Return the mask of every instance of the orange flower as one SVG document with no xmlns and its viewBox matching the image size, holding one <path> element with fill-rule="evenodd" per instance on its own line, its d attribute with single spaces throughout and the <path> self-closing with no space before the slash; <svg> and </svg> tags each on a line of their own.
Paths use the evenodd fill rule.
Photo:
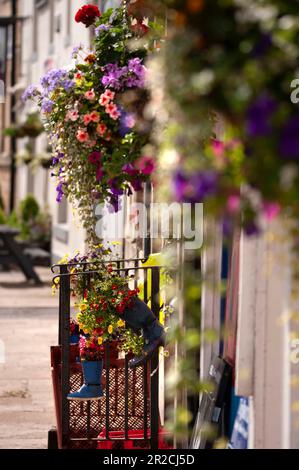
<svg viewBox="0 0 299 470">
<path fill-rule="evenodd" d="M 85 62 L 86 62 L 90 64 L 94 63 L 96 60 L 96 56 L 93 54 L 89 54 L 86 58 L 85 56 L 85 60 L 84 58 Z"/>
</svg>

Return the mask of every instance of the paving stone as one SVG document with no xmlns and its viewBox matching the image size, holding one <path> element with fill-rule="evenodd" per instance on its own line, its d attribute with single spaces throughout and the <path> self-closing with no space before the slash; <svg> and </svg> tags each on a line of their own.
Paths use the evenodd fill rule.
<svg viewBox="0 0 299 470">
<path fill-rule="evenodd" d="M 50 360 L 50 346 L 57 344 L 58 310 L 58 296 L 53 299 L 51 292 L 50 274 L 48 269 L 42 268 L 37 270 L 46 284 L 40 288 L 33 286 L 26 288 L 22 286 L 24 281 L 21 273 L 0 273 L 0 339 L 5 347 L 5 362 L 1 363 L 3 358 L 0 357 L 0 449 L 35 449 L 47 447 L 47 432 L 55 423 L 54 404 L 52 390 Z"/>
</svg>

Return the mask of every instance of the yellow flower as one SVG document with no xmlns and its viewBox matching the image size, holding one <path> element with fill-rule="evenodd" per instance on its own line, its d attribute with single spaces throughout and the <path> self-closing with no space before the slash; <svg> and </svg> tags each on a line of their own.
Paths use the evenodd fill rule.
<svg viewBox="0 0 299 470">
<path fill-rule="evenodd" d="M 89 334 L 89 330 L 85 328 L 84 330 L 83 328 L 83 332 L 86 334 Z"/>
<path fill-rule="evenodd" d="M 119 321 L 118 319 L 117 326 L 121 328 L 125 326 L 125 322 L 124 321 L 120 319 Z"/>
<path fill-rule="evenodd" d="M 98 337 L 98 344 L 101 345 L 102 345 L 103 341 L 103 338 L 102 337 Z"/>
<path fill-rule="evenodd" d="M 80 307 L 81 312 L 86 310 L 87 308 L 87 304 L 86 303 L 82 303 L 81 302 Z"/>
<path fill-rule="evenodd" d="M 110 324 L 108 327 L 108 333 L 111 334 L 112 334 L 113 330 L 113 326 Z"/>
</svg>

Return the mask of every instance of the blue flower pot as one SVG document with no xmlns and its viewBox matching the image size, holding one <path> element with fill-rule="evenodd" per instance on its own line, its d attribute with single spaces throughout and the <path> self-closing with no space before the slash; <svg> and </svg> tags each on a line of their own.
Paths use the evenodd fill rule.
<svg viewBox="0 0 299 470">
<path fill-rule="evenodd" d="M 78 344 L 79 342 L 79 335 L 77 334 L 72 334 L 70 337 L 70 344 Z"/>
</svg>

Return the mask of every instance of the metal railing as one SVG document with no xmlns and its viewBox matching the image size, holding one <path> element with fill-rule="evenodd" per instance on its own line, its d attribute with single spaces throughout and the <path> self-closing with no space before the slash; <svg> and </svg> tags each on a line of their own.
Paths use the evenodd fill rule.
<svg viewBox="0 0 299 470">
<path fill-rule="evenodd" d="M 59 343 L 61 351 L 61 438 L 63 447 L 68 447 L 71 440 L 82 441 L 119 440 L 142 440 L 147 441 L 151 449 L 158 449 L 159 413 L 159 402 L 158 398 L 159 388 L 159 376 L 157 372 L 159 361 L 159 351 L 155 352 L 150 362 L 143 365 L 142 382 L 142 392 L 140 387 L 138 393 L 142 393 L 143 408 L 141 419 L 142 427 L 142 433 L 138 438 L 130 436 L 129 413 L 136 398 L 134 389 L 130 391 L 129 374 L 135 373 L 128 368 L 128 354 L 124 360 L 124 406 L 124 429 L 121 437 L 111 436 L 111 417 L 116 411 L 111 409 L 111 403 L 118 403 L 111 395 L 110 362 L 110 342 L 105 343 L 105 358 L 104 363 L 106 383 L 104 387 L 105 393 L 105 428 L 98 430 L 104 433 L 103 437 L 92 437 L 90 424 L 92 419 L 91 402 L 87 400 L 86 411 L 86 435 L 82 437 L 71 437 L 70 432 L 70 403 L 67 396 L 70 391 L 70 346 L 69 342 L 70 334 L 71 298 L 71 276 L 83 276 L 83 290 L 89 287 L 92 277 L 99 275 L 99 271 L 94 268 L 96 263 L 83 263 L 60 264 L 52 266 L 52 272 L 56 275 L 52 281 L 59 281 Z M 159 318 L 160 304 L 159 296 L 160 286 L 160 267 L 154 266 L 142 266 L 142 259 L 121 259 L 110 261 L 100 262 L 99 265 L 111 263 L 113 271 L 125 277 L 130 277 L 135 289 L 140 281 L 143 285 L 143 300 L 147 303 L 150 299 L 152 312 Z M 73 266 L 77 266 L 76 270 L 72 271 Z M 117 386 L 114 392 L 117 393 Z"/>
</svg>

